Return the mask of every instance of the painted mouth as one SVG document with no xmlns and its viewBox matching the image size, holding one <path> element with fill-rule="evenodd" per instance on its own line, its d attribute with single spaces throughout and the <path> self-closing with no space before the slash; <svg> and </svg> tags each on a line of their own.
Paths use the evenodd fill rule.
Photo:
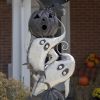
<svg viewBox="0 0 100 100">
<path fill-rule="evenodd" d="M 47 29 L 47 25 L 42 25 L 42 29 L 45 30 Z"/>
</svg>

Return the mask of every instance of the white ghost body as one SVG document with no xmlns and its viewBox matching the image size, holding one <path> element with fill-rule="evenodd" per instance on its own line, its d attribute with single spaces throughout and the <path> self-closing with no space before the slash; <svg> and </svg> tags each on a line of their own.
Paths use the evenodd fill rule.
<svg viewBox="0 0 100 100">
<path fill-rule="evenodd" d="M 53 59 L 50 60 L 48 64 L 50 64 L 51 61 L 52 63 L 52 61 L 57 59 L 57 55 L 53 49 L 56 45 L 60 43 L 64 38 L 66 33 L 66 30 L 64 25 L 58 18 L 58 20 L 61 24 L 64 29 L 64 31 L 60 36 L 52 38 L 37 38 L 34 40 L 33 41 L 29 50 L 29 53 L 28 58 L 29 62 L 33 68 L 34 71 L 44 71 L 45 67 L 45 62 L 47 55 L 47 54 L 51 54 L 53 58 Z M 55 57 L 54 58 L 52 54 L 54 54 Z"/>
<path fill-rule="evenodd" d="M 44 71 L 45 61 L 46 58 L 48 53 L 50 52 L 51 49 L 52 51 L 53 47 L 54 47 L 62 41 L 65 36 L 65 31 L 61 36 L 54 38 L 38 38 L 34 40 L 33 41 L 33 42 L 30 48 L 29 53 L 29 58 L 28 56 L 29 62 L 32 66 L 35 72 L 36 71 Z M 53 52 L 54 52 L 54 49 L 53 51 L 51 54 L 53 53 L 54 54 Z"/>
<path fill-rule="evenodd" d="M 50 65 L 48 64 L 50 64 L 57 60 L 59 56 L 58 55 L 54 49 L 52 48 L 48 53 L 49 59 L 46 63 L 45 69 L 46 68 Z"/>
<path fill-rule="evenodd" d="M 37 83 L 37 87 L 34 89 L 33 90 L 33 95 L 37 95 L 48 89 L 48 83 L 50 87 L 51 88 L 63 82 L 67 81 L 65 85 L 69 86 L 69 79 L 72 75 L 74 71 L 75 67 L 75 61 L 73 57 L 69 54 L 65 53 L 67 54 L 64 53 L 64 54 L 61 55 L 65 58 L 64 59 L 57 61 L 53 62 L 55 63 L 50 64 L 48 68 L 47 68 L 45 72 L 46 76 L 46 79 L 45 77 L 41 77 L 41 80 Z M 68 89 L 67 89 L 68 91 L 70 90 Z M 67 95 L 67 92 L 66 93 Z"/>
</svg>

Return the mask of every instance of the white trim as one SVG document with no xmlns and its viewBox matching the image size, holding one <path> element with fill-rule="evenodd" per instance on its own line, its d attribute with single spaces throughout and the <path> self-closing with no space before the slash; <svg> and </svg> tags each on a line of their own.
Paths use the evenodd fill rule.
<svg viewBox="0 0 100 100">
<path fill-rule="evenodd" d="M 21 80 L 24 84 L 26 86 L 30 87 L 30 73 L 28 68 L 26 67 L 28 66 L 23 66 L 24 63 L 26 63 L 26 43 L 30 43 L 25 41 L 29 40 L 28 35 L 29 34 L 28 29 L 28 24 L 29 18 L 31 14 L 31 0 L 13 0 L 12 3 L 12 15 L 13 19 L 12 23 L 13 21 L 12 26 L 13 26 L 12 30 L 13 34 L 12 39 L 12 45 L 13 49 L 12 56 L 12 65 L 13 69 L 12 72 L 12 76 L 14 79 Z"/>
<path fill-rule="evenodd" d="M 12 77 L 15 79 L 20 80 L 21 78 L 21 55 L 20 57 L 21 53 L 21 35 L 20 37 L 21 31 L 21 22 L 20 24 L 21 20 L 20 18 L 21 14 L 20 8 L 21 6 L 20 7 L 21 1 L 19 0 L 13 0 L 12 3 L 12 34 L 13 32 L 12 37 L 12 44 L 13 48 L 12 55 L 12 64 L 13 68 Z"/>
<path fill-rule="evenodd" d="M 21 52 L 22 58 L 21 59 L 22 63 L 21 61 L 22 67 L 22 74 L 21 79 L 25 86 L 30 87 L 30 71 L 27 67 L 26 65 L 22 65 L 27 62 L 27 52 L 28 44 L 30 39 L 29 36 L 30 34 L 28 30 L 28 23 L 31 13 L 31 0 L 25 0 L 22 2 L 21 9 L 21 50 L 22 54 Z"/>
</svg>

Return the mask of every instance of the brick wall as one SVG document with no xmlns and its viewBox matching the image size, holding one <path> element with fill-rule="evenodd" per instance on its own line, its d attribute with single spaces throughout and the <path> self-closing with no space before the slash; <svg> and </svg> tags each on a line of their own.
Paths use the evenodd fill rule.
<svg viewBox="0 0 100 100">
<path fill-rule="evenodd" d="M 71 52 L 74 57 L 75 57 L 76 61 L 76 65 L 77 69 L 79 67 L 83 67 L 84 65 L 84 60 L 86 56 L 90 53 L 96 52 L 99 56 L 100 54 L 100 0 L 71 0 L 71 4 L 70 8 L 71 16 L 70 15 L 71 19 Z"/>
<path fill-rule="evenodd" d="M 11 63 L 11 43 L 12 37 L 11 39 L 12 35 L 12 31 L 11 33 L 12 27 L 11 23 L 12 19 L 11 16 L 12 18 L 12 11 L 11 13 L 12 8 L 11 10 L 11 5 L 9 5 L 7 4 L 7 0 L 0 0 L 0 71 L 3 71 L 1 72 L 7 73 L 8 67 L 8 63 Z"/>
</svg>

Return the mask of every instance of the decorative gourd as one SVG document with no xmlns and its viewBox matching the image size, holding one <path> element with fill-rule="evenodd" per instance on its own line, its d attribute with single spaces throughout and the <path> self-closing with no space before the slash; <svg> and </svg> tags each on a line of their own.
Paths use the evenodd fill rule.
<svg viewBox="0 0 100 100">
<path fill-rule="evenodd" d="M 89 85 L 89 78 L 86 76 L 81 76 L 79 80 L 79 84 L 82 86 L 86 86 Z"/>
<path fill-rule="evenodd" d="M 39 38 L 42 37 L 51 37 L 55 35 L 58 29 L 58 20 L 54 12 L 52 11 L 54 10 L 48 9 L 42 9 L 44 10 L 39 10 L 34 12 L 31 16 L 29 22 L 29 29 L 32 35 L 34 35 L 34 36 Z"/>
<path fill-rule="evenodd" d="M 44 91 L 44 94 L 42 98 L 42 100 L 65 100 L 64 96 L 57 90 L 53 88 L 49 90 L 48 89 L 45 93 Z"/>
</svg>

